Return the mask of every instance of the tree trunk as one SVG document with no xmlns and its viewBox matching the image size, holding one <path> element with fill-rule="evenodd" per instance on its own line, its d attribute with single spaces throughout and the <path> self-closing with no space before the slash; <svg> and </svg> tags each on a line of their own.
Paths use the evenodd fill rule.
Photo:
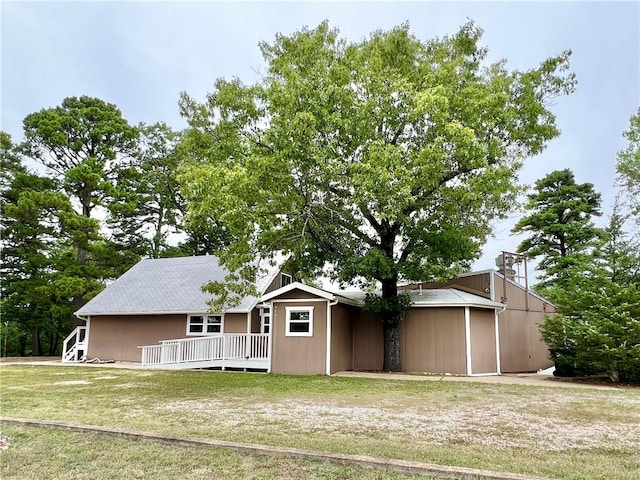
<svg viewBox="0 0 640 480">
<path fill-rule="evenodd" d="M 388 372 L 397 372 L 402 371 L 400 355 L 399 330 L 399 323 L 391 324 L 386 319 L 383 323 L 384 351 L 384 356 L 383 371 Z"/>
<path fill-rule="evenodd" d="M 58 348 L 59 336 L 57 333 L 53 333 L 50 335 L 49 344 L 49 354 L 50 356 L 54 356 L 58 354 L 57 350 Z"/>
<path fill-rule="evenodd" d="M 31 355 L 34 356 L 39 356 L 41 355 L 41 351 L 40 332 L 38 327 L 32 327 L 31 331 L 32 341 L 32 350 Z"/>
<path fill-rule="evenodd" d="M 80 245 L 78 245 L 77 248 L 76 262 L 78 265 L 82 265 L 86 264 L 87 260 L 87 249 Z M 74 295 L 72 300 L 74 307 L 74 311 L 78 310 L 86 303 L 84 299 L 84 295 L 78 294 L 79 295 Z M 83 321 L 74 316 L 72 323 L 73 328 L 84 325 Z"/>
<path fill-rule="evenodd" d="M 390 372 L 397 372 L 402 371 L 400 351 L 399 321 L 394 315 L 393 319 L 388 312 L 383 319 L 384 356 L 383 371 Z M 397 277 L 382 282 L 382 300 L 397 297 Z"/>
<path fill-rule="evenodd" d="M 24 357 L 26 356 L 27 336 L 27 331 L 23 329 L 21 336 L 20 335 L 19 350 L 19 355 L 20 357 Z"/>
</svg>

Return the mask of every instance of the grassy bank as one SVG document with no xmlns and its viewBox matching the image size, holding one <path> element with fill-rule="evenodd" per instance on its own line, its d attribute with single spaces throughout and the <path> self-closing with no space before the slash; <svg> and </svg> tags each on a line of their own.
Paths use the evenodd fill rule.
<svg viewBox="0 0 640 480">
<path fill-rule="evenodd" d="M 94 480 L 99 479 L 120 480 L 143 479 L 186 479 L 193 480 L 218 478 L 230 480 L 293 479 L 321 479 L 326 480 L 354 478 L 366 480 L 414 480 L 426 478 L 413 475 L 406 475 L 354 466 L 344 466 L 327 462 L 311 461 L 280 456 L 245 455 L 224 449 L 188 447 L 130 440 L 97 434 L 77 433 L 52 429 L 20 426 L 5 426 L 3 433 L 10 437 L 12 443 L 9 449 L 0 452 L 0 462 L 3 480 L 40 480 L 45 479 Z"/>
</svg>

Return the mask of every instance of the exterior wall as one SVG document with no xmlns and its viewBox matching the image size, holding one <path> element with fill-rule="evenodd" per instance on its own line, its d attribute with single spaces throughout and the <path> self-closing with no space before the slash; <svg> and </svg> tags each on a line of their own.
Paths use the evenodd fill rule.
<svg viewBox="0 0 640 480">
<path fill-rule="evenodd" d="M 327 301 L 326 299 L 314 296 L 314 295 L 301 290 L 295 289 L 278 296 L 274 301 L 282 300 L 301 299 L 312 299 L 316 301 Z"/>
<path fill-rule="evenodd" d="M 470 309 L 470 327 L 471 349 L 471 369 L 473 374 L 492 373 L 497 373 L 496 341 L 495 334 L 495 310 L 475 309 Z"/>
<path fill-rule="evenodd" d="M 384 357 L 383 331 L 382 322 L 376 320 L 360 311 L 353 321 L 353 370 L 377 371 L 381 371 L 383 367 Z"/>
<path fill-rule="evenodd" d="M 326 374 L 326 335 L 327 299 L 312 298 L 308 293 L 294 290 L 272 301 L 272 333 L 271 337 L 272 345 L 271 369 L 272 373 L 295 374 Z M 285 335 L 286 321 L 286 312 L 285 307 L 308 307 L 313 306 L 313 336 L 309 337 L 294 336 L 290 337 Z M 287 302 L 279 302 L 278 300 L 287 297 L 297 298 L 301 301 Z"/>
<path fill-rule="evenodd" d="M 439 288 L 457 288 L 487 298 L 491 298 L 490 285 L 490 273 L 480 273 L 478 274 L 455 278 L 444 282 L 435 282 L 423 283 L 422 288 L 432 289 Z M 401 288 L 404 289 L 412 288 L 411 289 L 419 288 L 415 285 L 412 285 Z"/>
<path fill-rule="evenodd" d="M 535 295 L 508 281 L 505 283 L 502 277 L 494 273 L 487 272 L 458 278 L 442 283 L 424 284 L 422 288 L 456 287 L 491 299 L 491 275 L 494 275 L 494 290 L 493 300 L 500 302 L 506 298 L 507 309 L 499 315 L 500 351 L 501 371 L 505 373 L 534 371 L 550 367 L 552 363 L 548 357 L 548 348 L 541 338 L 539 328 L 544 320 L 544 315 L 555 313 L 555 308 L 551 305 Z M 477 373 L 474 367 L 472 372 Z"/>
<path fill-rule="evenodd" d="M 89 341 L 87 353 L 88 357 L 108 360 L 141 362 L 141 351 L 137 346 L 152 345 L 156 344 L 161 340 L 184 338 L 186 334 L 187 319 L 185 315 L 139 315 L 135 316 L 92 316 L 90 320 Z"/>
<path fill-rule="evenodd" d="M 224 333 L 247 333 L 247 313 L 228 313 L 224 315 Z"/>
<path fill-rule="evenodd" d="M 503 278 L 495 274 L 495 300 L 500 301 L 506 296 L 507 309 L 499 315 L 500 353 L 501 371 L 505 373 L 528 372 L 550 367 L 554 364 L 549 358 L 548 348 L 541 338 L 540 328 L 545 316 L 555 312 L 555 308 L 538 297 L 526 291 L 507 281 L 505 291 Z"/>
<path fill-rule="evenodd" d="M 456 278 L 450 281 L 447 286 L 456 287 L 486 298 L 491 298 L 490 285 L 490 273 L 483 273 L 481 274 L 473 275 Z"/>
<path fill-rule="evenodd" d="M 262 294 L 266 294 L 276 290 L 282 287 L 281 277 L 281 273 L 289 273 L 287 272 L 278 272 L 278 273 L 274 279 L 271 283 L 265 290 Z M 296 279 L 295 275 L 292 275 L 292 282 L 297 280 Z"/>
<path fill-rule="evenodd" d="M 412 308 L 405 319 L 400 325 L 401 359 L 404 371 L 413 372 L 466 374 L 466 358 L 464 308 Z"/>
<path fill-rule="evenodd" d="M 352 319 L 357 313 L 356 308 L 347 306 L 342 304 L 338 304 L 331 307 L 331 356 L 330 373 L 346 370 L 353 370 L 353 332 Z"/>
<path fill-rule="evenodd" d="M 534 295 L 530 293 L 508 281 L 506 284 L 506 296 L 505 293 L 505 283 L 502 277 L 495 275 L 494 284 L 495 282 L 495 301 L 502 302 L 506 298 L 506 303 L 509 309 L 526 311 L 528 306 L 529 311 L 544 312 L 544 311 L 553 312 L 554 310 L 553 306 Z M 528 305 L 527 304 L 528 297 Z"/>
<path fill-rule="evenodd" d="M 554 364 L 550 359 L 547 345 L 542 341 L 539 328 L 544 320 L 544 312 L 537 312 L 508 309 L 499 315 L 500 355 L 502 372 L 508 373 L 536 371 L 540 369 L 546 369 Z"/>
</svg>

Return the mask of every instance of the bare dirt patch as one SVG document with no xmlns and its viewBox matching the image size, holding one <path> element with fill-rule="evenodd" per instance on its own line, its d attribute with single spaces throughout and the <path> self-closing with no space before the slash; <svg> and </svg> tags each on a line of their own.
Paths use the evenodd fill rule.
<svg viewBox="0 0 640 480">
<path fill-rule="evenodd" d="M 68 386 L 75 385 L 88 385 L 93 383 L 87 380 L 69 380 L 67 381 L 63 381 L 55 382 L 54 385 L 70 385 Z"/>
</svg>

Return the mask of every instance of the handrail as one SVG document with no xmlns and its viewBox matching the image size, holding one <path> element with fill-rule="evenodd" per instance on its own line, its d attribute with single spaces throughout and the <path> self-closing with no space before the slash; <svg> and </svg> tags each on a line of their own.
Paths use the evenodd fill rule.
<svg viewBox="0 0 640 480">
<path fill-rule="evenodd" d="M 86 336 L 87 326 L 78 326 L 67 336 L 63 342 L 62 362 L 76 362 L 83 361 L 86 356 L 87 338 Z M 69 344 L 73 339 L 73 343 L 69 348 Z"/>
<path fill-rule="evenodd" d="M 230 360 L 237 361 L 268 361 L 268 334 L 251 334 L 230 333 L 210 335 L 201 337 L 161 340 L 159 345 L 143 346 L 137 347 L 142 349 L 142 366 L 186 364 L 200 362 L 212 362 L 216 361 L 223 362 Z"/>
</svg>

